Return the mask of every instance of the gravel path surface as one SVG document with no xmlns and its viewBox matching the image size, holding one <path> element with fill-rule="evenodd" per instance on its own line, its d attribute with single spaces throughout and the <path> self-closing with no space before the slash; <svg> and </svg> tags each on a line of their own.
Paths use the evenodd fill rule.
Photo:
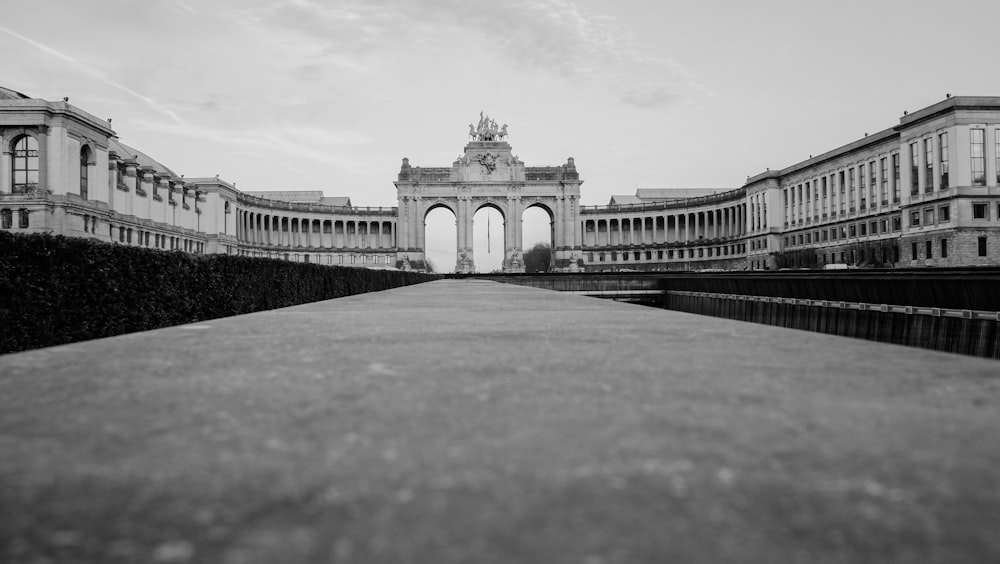
<svg viewBox="0 0 1000 564">
<path fill-rule="evenodd" d="M 1000 362 L 672 312 L 483 281 L 438 282 L 267 312 L 0 357 L 0 562 L 23 563 L 465 563 L 835 563 L 1000 562 Z"/>
</svg>

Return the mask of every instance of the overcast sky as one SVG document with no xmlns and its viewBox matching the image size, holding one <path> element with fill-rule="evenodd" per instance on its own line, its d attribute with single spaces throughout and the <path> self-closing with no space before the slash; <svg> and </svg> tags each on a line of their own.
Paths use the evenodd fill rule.
<svg viewBox="0 0 1000 564">
<path fill-rule="evenodd" d="M 638 187 L 739 187 L 750 174 L 786 166 L 895 124 L 904 110 L 916 110 L 953 95 L 1000 95 L 1000 74 L 995 67 L 1000 2 L 995 0 L 947 1 L 790 1 L 488 0 L 0 0 L 0 84 L 34 97 L 62 99 L 100 117 L 111 117 L 119 138 L 188 177 L 220 175 L 243 189 L 322 189 L 328 195 L 349 196 L 356 205 L 396 205 L 393 181 L 404 156 L 415 166 L 449 166 L 461 152 L 481 109 L 508 127 L 514 152 L 529 166 L 557 166 L 573 155 L 583 180 L 583 204 L 606 204 L 611 194 L 631 194 Z"/>
</svg>

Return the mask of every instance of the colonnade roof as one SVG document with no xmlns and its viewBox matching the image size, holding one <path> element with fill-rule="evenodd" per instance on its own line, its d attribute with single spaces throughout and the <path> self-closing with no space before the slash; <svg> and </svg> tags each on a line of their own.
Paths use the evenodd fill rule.
<svg viewBox="0 0 1000 564">
<path fill-rule="evenodd" d="M 29 99 L 29 96 L 19 92 L 0 86 L 0 100 L 28 99 Z"/>
<path fill-rule="evenodd" d="M 109 150 L 113 152 L 119 157 L 127 160 L 134 159 L 139 166 L 153 168 L 157 173 L 175 178 L 179 177 L 171 169 L 140 151 L 124 144 L 118 138 L 111 138 L 109 145 Z"/>
<path fill-rule="evenodd" d="M 742 187 L 704 196 L 654 201 L 644 201 L 637 203 L 612 204 L 604 206 L 580 206 L 580 214 L 620 213 L 625 211 L 645 212 L 692 208 L 703 206 L 716 205 L 731 202 L 738 203 L 746 197 L 746 188 Z"/>
</svg>

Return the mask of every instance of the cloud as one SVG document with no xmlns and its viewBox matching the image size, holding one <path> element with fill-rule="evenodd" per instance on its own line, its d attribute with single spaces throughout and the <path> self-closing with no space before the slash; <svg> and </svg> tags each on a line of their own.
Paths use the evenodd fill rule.
<svg viewBox="0 0 1000 564">
<path fill-rule="evenodd" d="M 168 117 L 176 123 L 181 124 L 185 122 L 174 112 L 154 99 L 139 93 L 119 83 L 107 78 L 105 74 L 75 58 L 46 45 L 17 33 L 0 25 L 0 31 L 8 34 L 47 54 L 71 64 L 74 70 L 78 70 L 141 101 L 159 113 Z"/>
<path fill-rule="evenodd" d="M 330 4 L 312 0 L 280 0 L 243 10 L 240 18 L 255 26 L 279 27 L 297 37 L 299 42 L 310 41 L 318 55 L 345 63 L 345 55 L 356 58 L 397 45 L 433 45 L 442 33 L 463 32 L 471 48 L 488 46 L 490 52 L 505 56 L 523 68 L 569 79 L 592 79 L 610 69 L 618 70 L 652 65 L 667 68 L 648 55 L 637 45 L 631 31 L 616 18 L 587 11 L 571 0 L 517 0 L 513 2 L 474 0 L 345 0 Z M 302 65 L 300 72 L 307 74 L 315 68 L 314 63 Z"/>
<path fill-rule="evenodd" d="M 654 108 L 666 106 L 676 103 L 680 100 L 680 96 L 674 91 L 664 85 L 644 84 L 633 88 L 625 92 L 621 97 L 621 101 L 638 108 Z"/>
<path fill-rule="evenodd" d="M 337 131 L 311 126 L 263 126 L 259 124 L 252 129 L 235 129 L 215 128 L 192 124 L 169 123 L 141 119 L 134 122 L 137 126 L 150 130 L 203 141 L 209 140 L 246 154 L 269 158 L 281 156 L 305 159 L 330 165 L 356 173 L 363 172 L 362 166 L 352 160 L 338 156 L 342 151 L 333 152 L 332 148 L 367 144 L 373 142 L 369 137 L 346 130 Z"/>
</svg>

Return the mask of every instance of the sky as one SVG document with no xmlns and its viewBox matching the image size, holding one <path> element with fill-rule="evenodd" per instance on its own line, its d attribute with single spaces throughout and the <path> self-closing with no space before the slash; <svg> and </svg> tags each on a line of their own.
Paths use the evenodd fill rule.
<svg viewBox="0 0 1000 564">
<path fill-rule="evenodd" d="M 188 177 L 219 175 L 242 189 L 318 189 L 330 196 L 349 196 L 355 205 L 396 206 L 394 182 L 403 156 L 415 166 L 450 166 L 467 142 L 468 123 L 477 123 L 480 110 L 509 127 L 509 143 L 526 166 L 554 166 L 573 156 L 582 179 L 582 204 L 605 205 L 613 194 L 633 194 L 637 188 L 736 188 L 759 171 L 782 168 L 896 124 L 904 110 L 914 111 L 952 95 L 1000 95 L 1000 75 L 989 61 L 997 46 L 988 22 L 1000 21 L 1000 1 L 958 0 L 946 3 L 917 0 L 761 0 L 640 1 L 636 0 L 151 0 L 0 0 L 0 85 L 52 101 L 68 96 L 71 103 L 97 116 L 111 118 L 120 139 Z"/>
</svg>

